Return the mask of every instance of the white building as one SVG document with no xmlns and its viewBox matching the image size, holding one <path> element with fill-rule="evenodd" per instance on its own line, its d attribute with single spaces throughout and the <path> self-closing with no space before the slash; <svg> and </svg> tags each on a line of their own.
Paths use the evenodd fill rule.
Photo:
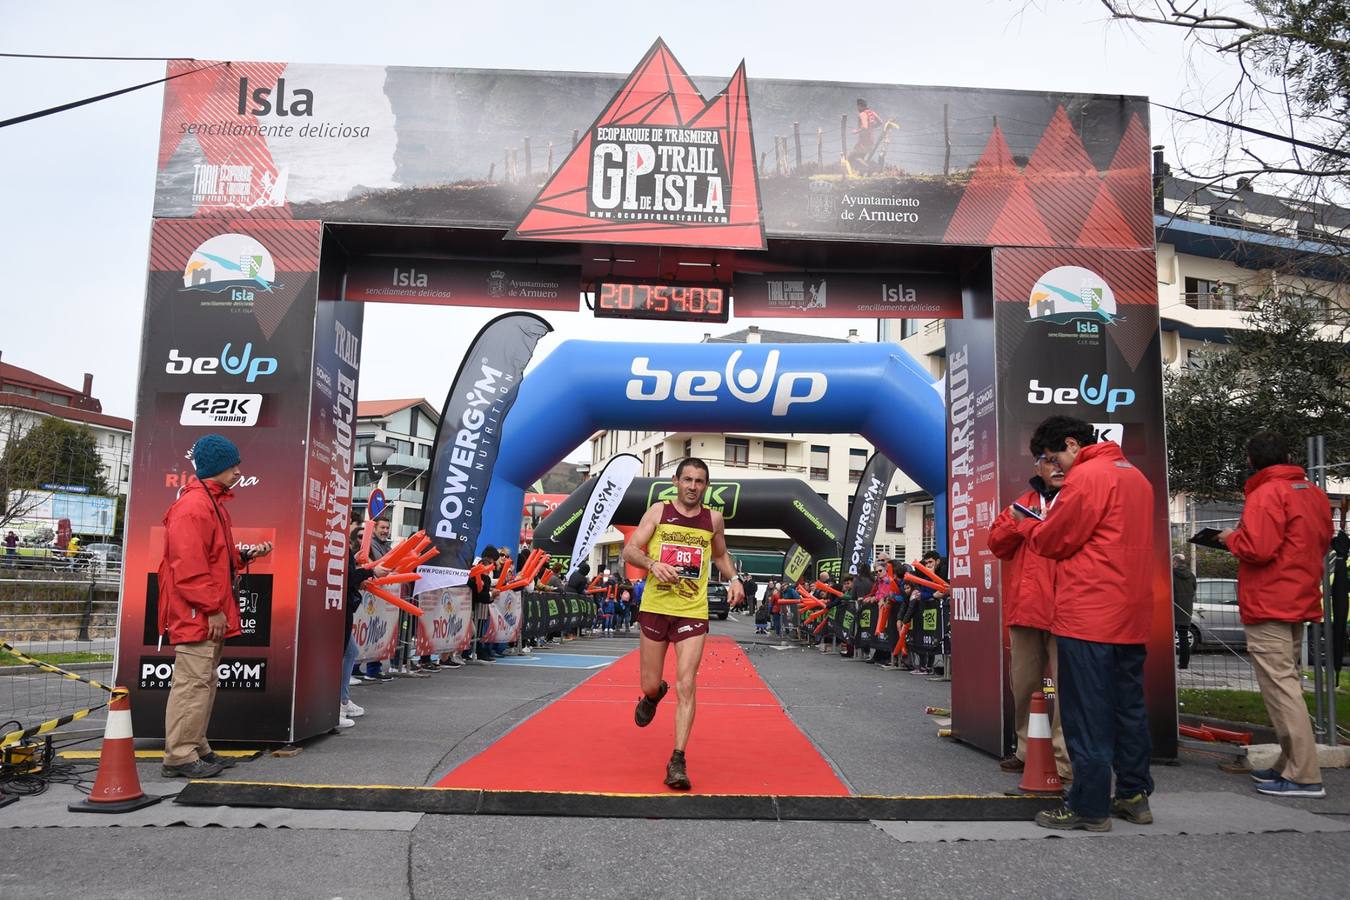
<svg viewBox="0 0 1350 900">
<path fill-rule="evenodd" d="M 390 519 L 393 538 L 399 539 L 413 534 L 419 529 L 434 439 L 439 422 L 439 414 L 424 398 L 359 401 L 357 406 L 354 466 L 356 470 L 353 493 L 353 514 L 364 518 L 366 502 L 373 487 L 377 486 L 383 491 L 391 509 L 384 515 Z M 367 446 L 376 440 L 395 448 L 377 479 L 372 479 L 368 467 Z"/>
<path fill-rule="evenodd" d="M 591 472 L 599 472 L 616 453 L 631 453 L 642 459 L 643 477 L 671 478 L 680 459 L 690 456 L 702 458 L 710 467 L 710 481 L 790 477 L 802 479 L 845 520 L 864 467 L 875 447 L 857 434 L 734 432 L 725 433 L 600 430 L 590 437 Z M 907 477 L 898 473 L 889 489 L 885 518 L 878 530 L 874 548 L 911 560 L 934 546 L 932 499 Z M 731 551 L 785 551 L 791 543 L 779 530 L 738 528 L 728 522 L 728 544 Z M 766 331 L 753 327 L 717 338 L 706 335 L 704 342 L 747 343 L 833 343 L 842 340 L 790 332 Z M 621 536 L 612 528 L 599 543 L 601 565 L 615 565 L 621 548 Z"/>
<path fill-rule="evenodd" d="M 0 355 L 0 455 L 9 442 L 20 437 L 45 418 L 56 418 L 89 429 L 95 440 L 102 465 L 104 478 L 114 495 L 126 495 L 130 486 L 132 420 L 104 414 L 101 402 L 92 395 L 93 375 L 85 373 L 82 389 L 74 389 L 32 371 L 4 362 Z M 60 484 L 60 472 L 53 472 L 52 483 Z"/>
</svg>

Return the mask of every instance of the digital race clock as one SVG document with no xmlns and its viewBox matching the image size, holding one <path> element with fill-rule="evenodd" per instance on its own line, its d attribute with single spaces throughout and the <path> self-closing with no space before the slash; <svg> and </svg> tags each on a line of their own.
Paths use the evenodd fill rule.
<svg viewBox="0 0 1350 900">
<path fill-rule="evenodd" d="M 720 323 L 727 323 L 729 315 L 729 295 L 726 287 L 713 283 L 665 283 L 631 280 L 603 280 L 596 284 L 594 312 L 597 317 L 603 317 Z"/>
</svg>

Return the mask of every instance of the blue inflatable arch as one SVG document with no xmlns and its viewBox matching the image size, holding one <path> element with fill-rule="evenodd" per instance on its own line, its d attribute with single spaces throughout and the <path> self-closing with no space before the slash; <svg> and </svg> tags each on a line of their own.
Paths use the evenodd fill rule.
<svg viewBox="0 0 1350 900">
<path fill-rule="evenodd" d="M 525 488 L 599 428 L 678 431 L 860 433 L 934 498 L 940 551 L 945 552 L 946 433 L 944 406 L 933 378 L 903 350 L 892 344 L 680 344 L 565 341 L 522 380 L 516 402 L 503 423 L 500 449 L 485 503 L 479 544 L 516 545 Z"/>
</svg>

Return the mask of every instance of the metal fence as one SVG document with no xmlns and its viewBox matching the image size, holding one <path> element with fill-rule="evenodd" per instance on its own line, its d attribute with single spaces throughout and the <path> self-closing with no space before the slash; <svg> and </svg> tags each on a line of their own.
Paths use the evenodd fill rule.
<svg viewBox="0 0 1350 900">
<path fill-rule="evenodd" d="M 24 656 L 33 657 L 98 681 L 107 681 L 111 676 L 117 620 L 120 571 L 88 554 L 83 557 L 21 558 L 22 564 L 0 568 L 0 639 Z M 38 669 L 15 654 L 0 649 L 0 736 L 106 703 L 106 693 L 90 685 Z M 74 732 L 101 731 L 97 722 L 102 713 L 77 723 Z"/>
</svg>

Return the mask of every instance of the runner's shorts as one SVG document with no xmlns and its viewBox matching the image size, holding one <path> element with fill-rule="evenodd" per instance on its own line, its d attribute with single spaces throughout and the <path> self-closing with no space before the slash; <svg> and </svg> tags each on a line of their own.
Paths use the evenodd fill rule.
<svg viewBox="0 0 1350 900">
<path fill-rule="evenodd" d="M 640 611 L 637 618 L 642 634 L 653 640 L 674 643 L 708 633 L 708 619 L 686 618 L 652 612 Z"/>
</svg>

